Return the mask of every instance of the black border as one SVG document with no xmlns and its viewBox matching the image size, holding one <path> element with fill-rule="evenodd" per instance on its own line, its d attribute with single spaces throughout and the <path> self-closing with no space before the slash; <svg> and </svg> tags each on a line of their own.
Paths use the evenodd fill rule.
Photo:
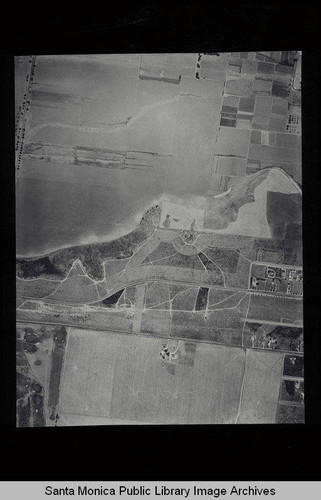
<svg viewBox="0 0 321 500">
<path fill-rule="evenodd" d="M 319 19 L 317 10 L 306 3 L 299 7 L 291 4 L 255 3 L 211 6 L 186 2 L 182 6 L 153 4 L 141 6 L 133 2 L 130 7 L 116 4 L 88 12 L 80 3 L 76 9 L 85 13 L 58 11 L 58 6 L 43 5 L 44 12 L 35 17 L 32 6 L 29 12 L 20 11 L 6 17 L 7 31 L 1 54 L 1 186 L 2 190 L 1 285 L 1 419 L 1 441 L 4 461 L 0 469 L 0 479 L 7 480 L 218 480 L 317 480 L 313 465 L 317 460 L 314 453 L 319 450 L 321 417 L 320 400 L 321 389 L 320 378 L 320 272 L 319 268 L 320 160 L 320 103 L 318 94 L 320 82 L 320 55 L 317 50 Z M 15 299 L 14 132 L 13 56 L 21 54 L 156 52 L 196 52 L 253 50 L 253 46 L 260 50 L 303 49 L 303 160 L 304 265 L 305 269 L 305 341 L 306 425 L 181 426 L 139 426 L 26 429 L 15 429 Z"/>
</svg>

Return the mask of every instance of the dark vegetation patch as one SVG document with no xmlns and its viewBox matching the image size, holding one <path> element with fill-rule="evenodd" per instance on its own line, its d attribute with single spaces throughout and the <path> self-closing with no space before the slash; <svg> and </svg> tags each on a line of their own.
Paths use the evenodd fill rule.
<svg viewBox="0 0 321 500">
<path fill-rule="evenodd" d="M 23 259 L 17 259 L 17 273 L 18 277 L 25 279 L 35 278 L 42 276 L 47 276 L 60 278 L 64 277 L 64 273 L 57 267 L 55 266 L 50 257 L 44 257 L 42 258 L 29 260 Z"/>
<path fill-rule="evenodd" d="M 38 336 L 32 328 L 26 327 L 25 330 L 24 340 L 29 343 L 35 343 L 39 342 L 39 338 Z"/>
<path fill-rule="evenodd" d="M 302 332 L 302 328 L 288 327 L 282 326 L 280 325 L 275 328 L 269 333 L 267 335 L 268 338 L 274 339 L 278 340 L 275 346 L 275 349 L 292 350 L 296 350 L 298 347 L 303 334 Z"/>
<path fill-rule="evenodd" d="M 24 345 L 24 349 L 26 352 L 33 353 L 37 352 L 38 349 L 36 345 L 32 343 L 27 343 Z"/>
<path fill-rule="evenodd" d="M 42 391 L 42 387 L 38 382 L 34 381 L 33 381 L 30 386 L 32 391 L 36 393 L 39 393 L 39 395 Z"/>
<path fill-rule="evenodd" d="M 61 374 L 63 365 L 64 355 L 64 348 L 59 346 L 56 344 L 52 352 L 51 364 L 50 379 L 49 384 L 48 403 L 48 407 L 50 414 L 50 418 L 56 415 L 56 410 L 59 402 L 60 384 Z"/>
<path fill-rule="evenodd" d="M 207 302 L 209 289 L 204 287 L 200 287 L 197 297 L 196 302 L 195 308 L 197 311 L 206 309 Z"/>
<path fill-rule="evenodd" d="M 286 424 L 297 423 L 304 423 L 305 419 L 303 406 L 285 405 L 279 405 L 277 417 L 277 423 L 282 424 L 282 423 Z"/>
<path fill-rule="evenodd" d="M 302 240 L 302 224 L 296 223 L 289 223 L 287 224 L 286 225 L 285 238 L 291 240 Z"/>
<path fill-rule="evenodd" d="M 28 364 L 28 362 L 25 356 L 24 352 L 25 342 L 22 340 L 16 340 L 16 363 L 17 367 L 20 366 L 27 366 Z"/>
<path fill-rule="evenodd" d="M 124 289 L 123 289 L 108 297 L 101 302 L 104 306 L 109 307 L 115 307 L 119 299 L 124 291 Z"/>
<path fill-rule="evenodd" d="M 45 426 L 45 419 L 43 411 L 43 387 L 35 377 L 32 371 L 25 355 L 26 347 L 30 350 L 30 348 L 38 349 L 34 344 L 21 340 L 17 340 L 17 359 L 16 382 L 16 398 L 17 402 L 16 413 L 17 427 L 40 427 Z"/>
<path fill-rule="evenodd" d="M 283 385 L 286 391 L 289 396 L 294 396 L 295 392 L 295 385 L 294 381 L 290 380 L 284 380 L 282 385 Z"/>
<path fill-rule="evenodd" d="M 246 325 L 251 333 L 256 333 L 262 326 L 262 324 L 258 323 L 246 323 Z"/>
<path fill-rule="evenodd" d="M 285 234 L 286 223 L 300 223 L 302 220 L 302 198 L 301 194 L 287 194 L 268 191 L 267 196 L 267 219 L 274 239 L 275 238 L 283 238 Z"/>
<path fill-rule="evenodd" d="M 25 374 L 18 371 L 16 375 L 16 380 L 17 386 L 21 386 L 25 388 L 26 388 L 27 391 L 29 391 L 30 385 L 31 380 L 29 376 L 25 375 Z"/>
<path fill-rule="evenodd" d="M 304 373 L 304 360 L 303 356 L 287 355 L 286 354 L 284 360 L 283 375 L 303 377 Z"/>
<path fill-rule="evenodd" d="M 31 420 L 31 413 L 30 398 L 27 398 L 27 399 L 26 403 L 23 399 L 18 400 L 17 405 L 17 423 L 18 427 L 30 427 L 31 425 L 30 418 Z"/>
<path fill-rule="evenodd" d="M 55 327 L 54 332 L 53 339 L 56 346 L 64 348 L 65 346 L 67 335 L 67 331 L 65 327 L 63 326 L 59 327 Z"/>
<path fill-rule="evenodd" d="M 298 402 L 302 401 L 301 397 L 301 393 L 304 393 L 304 384 L 302 381 L 298 382 L 294 380 L 283 380 L 282 382 L 281 393 L 281 400 L 284 401 L 290 401 L 300 403 Z"/>
<path fill-rule="evenodd" d="M 302 241 L 294 240 L 290 240 L 288 239 L 284 241 L 284 263 L 288 265 L 302 265 Z"/>
</svg>

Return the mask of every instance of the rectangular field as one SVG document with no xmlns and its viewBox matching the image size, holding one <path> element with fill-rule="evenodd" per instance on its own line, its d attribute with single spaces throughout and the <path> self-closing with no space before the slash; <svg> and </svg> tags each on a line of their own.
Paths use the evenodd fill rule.
<svg viewBox="0 0 321 500">
<path fill-rule="evenodd" d="M 240 409 L 237 423 L 259 423 L 275 423 L 277 411 L 279 394 L 283 365 L 283 354 L 278 352 L 260 352 L 252 350 L 247 350 L 246 361 L 246 367 L 242 395 Z"/>
<path fill-rule="evenodd" d="M 274 322 L 293 323 L 297 324 L 298 326 L 302 325 L 303 319 L 303 304 L 302 300 L 285 297 L 252 294 L 250 306 L 248 315 L 248 319 L 265 320 Z"/>
<path fill-rule="evenodd" d="M 111 335 L 101 332 L 97 332 L 72 328 L 69 333 L 65 360 L 65 366 L 61 388 L 60 411 L 64 413 L 69 413 L 81 415 L 102 416 L 108 416 L 111 402 L 114 371 L 116 359 L 115 355 L 121 341 L 121 337 L 117 335 Z"/>
<path fill-rule="evenodd" d="M 263 353 L 256 353 L 253 360 L 248 352 L 246 370 L 246 351 L 241 348 L 209 345 L 205 343 L 194 343 L 194 353 L 188 362 L 167 363 L 159 355 L 167 340 L 137 336 L 113 334 L 72 328 L 69 333 L 66 354 L 59 409 L 62 419 L 59 425 L 73 425 L 84 420 L 85 425 L 142 424 L 183 424 L 189 423 L 212 424 L 235 423 L 238 415 L 242 390 L 245 395 L 244 408 L 253 407 L 253 401 L 263 403 L 263 411 L 267 422 L 275 422 L 275 412 L 268 412 L 264 407 L 270 405 L 270 400 L 277 402 L 280 378 L 272 383 L 277 384 L 277 391 L 270 391 L 271 380 L 279 376 L 278 371 L 282 372 L 282 358 L 277 368 L 269 367 L 273 372 L 272 377 L 264 382 L 264 377 L 253 376 L 253 367 L 262 370 L 262 366 L 254 360 Z M 255 423 L 256 414 L 247 414 L 242 410 L 239 420 Z M 183 350 L 191 348 L 190 343 L 182 342 Z M 265 384 L 262 398 L 262 387 L 258 386 L 258 381 Z M 272 355 L 274 364 L 276 358 Z M 245 387 L 243 382 L 245 373 Z"/>
</svg>

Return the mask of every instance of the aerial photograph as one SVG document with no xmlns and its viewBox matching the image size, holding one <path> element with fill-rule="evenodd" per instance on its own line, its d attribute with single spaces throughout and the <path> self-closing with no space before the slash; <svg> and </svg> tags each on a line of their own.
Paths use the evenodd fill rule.
<svg viewBox="0 0 321 500">
<path fill-rule="evenodd" d="M 301 108 L 301 51 L 256 51 L 250 52 L 15 55 L 16 296 L 16 427 L 34 427 L 190 424 L 301 424 L 305 422 L 303 312 Z"/>
</svg>

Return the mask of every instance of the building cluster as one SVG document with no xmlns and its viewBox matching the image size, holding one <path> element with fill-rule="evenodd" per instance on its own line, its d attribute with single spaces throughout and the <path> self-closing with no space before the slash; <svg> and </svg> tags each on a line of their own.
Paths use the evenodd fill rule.
<svg viewBox="0 0 321 500">
<path fill-rule="evenodd" d="M 250 288 L 260 291 L 276 292 L 299 296 L 303 296 L 303 273 L 302 269 L 294 268 L 270 267 L 265 265 L 264 272 L 260 268 L 260 272 L 256 272 L 256 268 L 254 266 L 253 270 L 256 275 L 251 275 Z"/>
</svg>

